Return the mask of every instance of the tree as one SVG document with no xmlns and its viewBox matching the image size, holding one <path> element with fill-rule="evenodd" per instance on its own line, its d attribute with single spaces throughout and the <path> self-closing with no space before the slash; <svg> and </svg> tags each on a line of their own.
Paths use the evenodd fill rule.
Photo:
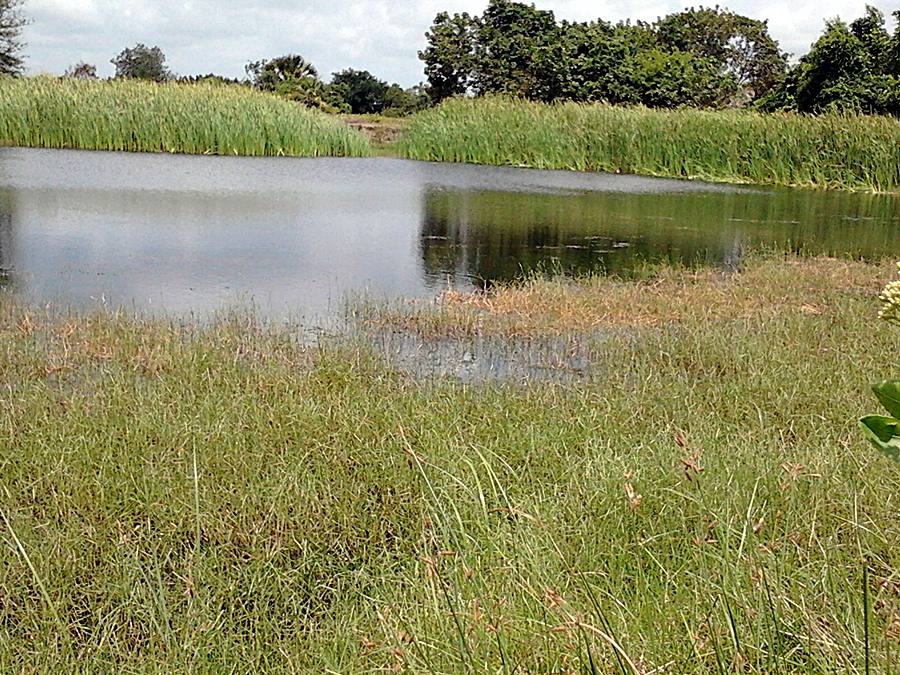
<svg viewBox="0 0 900 675">
<path fill-rule="evenodd" d="M 280 86 L 283 90 L 285 84 L 291 86 L 299 81 L 310 80 L 318 80 L 318 72 L 312 64 L 301 56 L 296 54 L 288 54 L 268 60 L 261 60 L 250 63 L 244 68 L 253 86 L 264 91 L 276 91 Z"/>
<path fill-rule="evenodd" d="M 700 107 L 716 107 L 734 93 L 734 81 L 728 76 L 720 73 L 716 63 L 711 59 L 700 56 L 692 52 L 652 49 L 639 52 L 623 64 L 620 78 L 623 84 L 631 86 L 634 96 L 640 104 L 653 108 Z"/>
<path fill-rule="evenodd" d="M 831 111 L 900 115 L 900 79 L 897 75 L 898 33 L 891 37 L 884 27 L 884 16 L 875 8 L 867 7 L 865 16 L 849 24 L 839 20 L 828 21 L 822 36 L 812 45 L 811 49 L 790 72 L 782 85 L 759 103 L 763 110 L 794 110 L 806 113 L 817 113 Z"/>
<path fill-rule="evenodd" d="M 717 66 L 721 74 L 731 76 L 738 87 L 749 89 L 752 97 L 757 98 L 770 90 L 783 79 L 787 69 L 787 54 L 783 53 L 769 34 L 766 21 L 759 21 L 725 10 L 701 7 L 669 15 L 657 22 L 655 28 L 661 43 L 672 49 L 689 52 L 708 59 Z"/>
<path fill-rule="evenodd" d="M 259 90 L 271 92 L 286 99 L 300 103 L 308 107 L 328 110 L 332 107 L 327 103 L 328 95 L 325 85 L 319 78 L 317 69 L 308 61 L 298 54 L 287 54 L 268 60 L 262 60 L 249 63 L 245 68 L 251 85 Z"/>
<path fill-rule="evenodd" d="M 116 69 L 115 77 L 120 78 L 128 78 L 150 80 L 160 82 L 170 79 L 172 75 L 165 64 L 166 58 L 159 46 L 148 47 L 141 42 L 132 48 L 126 48 L 118 56 L 111 60 Z"/>
<path fill-rule="evenodd" d="M 345 101 L 350 107 L 352 114 L 365 114 L 380 113 L 386 106 L 385 98 L 389 88 L 386 82 L 379 80 L 368 71 L 362 70 L 346 69 L 332 75 L 332 86 L 346 87 Z"/>
<path fill-rule="evenodd" d="M 438 14 L 426 37 L 429 45 L 419 55 L 424 62 L 430 98 L 435 101 L 473 91 L 477 94 L 502 93 L 545 101 L 553 100 L 561 96 L 564 55 L 563 34 L 552 12 L 539 10 L 533 6 L 509 0 L 491 0 L 481 17 L 473 17 L 465 13 L 451 16 L 444 12 Z"/>
<path fill-rule="evenodd" d="M 397 84 L 392 84 L 388 89 L 384 98 L 385 104 L 383 114 L 392 117 L 404 117 L 429 107 L 431 101 L 426 87 L 420 84 L 405 90 Z"/>
<path fill-rule="evenodd" d="M 601 101 L 612 103 L 636 104 L 641 103 L 641 85 L 634 72 L 637 68 L 635 61 L 644 53 L 658 48 L 656 35 L 650 25 L 640 22 L 633 24 L 626 22 L 615 25 L 602 21 L 586 23 L 563 23 L 563 32 L 565 47 L 565 70 L 563 98 L 584 102 Z"/>
<path fill-rule="evenodd" d="M 451 17 L 447 12 L 442 12 L 437 15 L 433 24 L 425 36 L 428 44 L 425 50 L 419 52 L 419 57 L 425 64 L 425 74 L 428 81 L 429 97 L 438 102 L 448 97 L 465 94 L 470 86 L 472 77 L 476 22 L 468 13 L 455 14 Z"/>
<path fill-rule="evenodd" d="M 892 37 L 885 28 L 885 18 L 882 12 L 873 6 L 866 6 L 866 14 L 852 22 L 849 26 L 850 33 L 858 39 L 871 58 L 873 68 L 879 72 L 884 72 L 890 69 L 890 64 L 892 48 Z"/>
<path fill-rule="evenodd" d="M 324 86 L 322 100 L 329 112 L 348 114 L 352 112 L 351 106 L 346 102 L 349 95 L 349 87 L 345 84 L 336 84 L 332 83 Z"/>
<path fill-rule="evenodd" d="M 507 0 L 490 0 L 489 5 L 475 26 L 474 70 L 471 82 L 478 93 L 504 93 L 536 100 L 549 101 L 559 98 L 563 90 L 564 49 L 561 30 L 552 12 L 537 9 L 533 6 Z"/>
<path fill-rule="evenodd" d="M 665 17 L 655 24 L 623 22 L 615 25 L 601 20 L 584 23 L 557 22 L 553 13 L 514 0 L 491 0 L 481 16 L 438 14 L 427 35 L 428 47 L 420 53 L 432 98 L 437 101 L 452 95 L 500 93 L 543 101 L 568 100 L 650 105 L 655 107 L 696 106 L 722 106 L 733 102 L 738 91 L 752 99 L 782 80 L 786 67 L 786 57 L 769 35 L 766 23 L 716 8 L 685 11 Z"/>
<path fill-rule="evenodd" d="M 896 23 L 895 32 L 891 42 L 891 47 L 888 56 L 887 72 L 891 75 L 900 76 L 900 10 L 897 10 L 892 13 Z"/>
<path fill-rule="evenodd" d="M 97 80 L 98 78 L 97 69 L 95 65 L 84 62 L 78 62 L 67 69 L 64 74 L 64 77 L 83 80 Z"/>
<path fill-rule="evenodd" d="M 181 83 L 192 84 L 203 84 L 219 86 L 246 86 L 248 82 L 212 73 L 198 75 L 184 76 L 177 77 L 177 81 Z"/>
<path fill-rule="evenodd" d="M 23 60 L 21 54 L 25 44 L 21 42 L 21 32 L 27 21 L 18 9 L 24 0 L 0 0 L 0 75 L 17 75 L 21 73 L 23 68 Z"/>
</svg>

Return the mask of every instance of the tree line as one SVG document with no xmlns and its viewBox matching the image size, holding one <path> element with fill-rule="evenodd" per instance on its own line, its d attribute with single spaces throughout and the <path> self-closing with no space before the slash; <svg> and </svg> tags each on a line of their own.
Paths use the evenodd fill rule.
<svg viewBox="0 0 900 675">
<path fill-rule="evenodd" d="M 419 55 L 425 66 L 429 93 L 436 102 L 450 96 L 504 94 L 546 102 L 564 100 L 649 106 L 654 108 L 756 106 L 764 110 L 792 110 L 801 112 L 850 111 L 899 115 L 900 103 L 900 25 L 891 36 L 886 28 L 884 14 L 869 5 L 864 16 L 848 24 L 838 19 L 828 21 L 822 35 L 794 67 L 769 33 L 767 23 L 720 8 L 692 8 L 663 17 L 655 22 L 557 21 L 553 12 L 509 0 L 491 0 L 482 15 L 439 13 L 426 34 L 427 46 Z M 900 10 L 893 14 L 900 21 Z"/>
<path fill-rule="evenodd" d="M 245 79 L 229 78 L 213 74 L 190 76 L 178 76 L 169 69 L 161 47 L 140 43 L 124 49 L 112 59 L 116 78 L 131 78 L 162 82 L 171 81 L 250 86 L 328 112 L 401 116 L 410 114 L 428 106 L 431 102 L 423 86 L 404 88 L 397 84 L 389 84 L 366 70 L 347 69 L 334 73 L 328 83 L 322 80 L 314 66 L 299 55 L 289 54 L 270 59 L 264 59 L 247 64 Z M 21 31 L 27 22 L 21 10 L 24 0 L 0 0 L 0 75 L 20 75 L 23 71 Z M 99 79 L 97 66 L 83 61 L 69 67 L 63 76 L 79 79 Z"/>
<path fill-rule="evenodd" d="M 347 69 L 334 73 L 327 84 L 321 79 L 315 66 L 299 55 L 291 54 L 251 62 L 245 67 L 246 79 L 228 78 L 213 74 L 193 76 L 177 76 L 167 67 L 165 53 L 158 47 L 138 44 L 124 50 L 110 62 L 116 67 L 114 77 L 140 79 L 162 82 L 210 83 L 248 86 L 277 95 L 310 107 L 333 113 L 376 114 L 399 116 L 410 114 L 430 105 L 430 100 L 422 86 L 405 89 L 397 84 L 389 84 L 365 70 Z M 64 75 L 80 79 L 98 79 L 96 65 L 79 62 L 68 69 Z"/>
<path fill-rule="evenodd" d="M 553 12 L 512 0 L 490 0 L 482 15 L 439 13 L 425 35 L 427 45 L 419 54 L 428 84 L 405 89 L 377 78 L 367 70 L 344 69 L 325 82 L 311 63 L 295 53 L 248 63 L 243 81 L 213 75 L 177 77 L 168 69 L 162 49 L 141 44 L 126 49 L 113 59 L 117 77 L 244 84 L 329 112 L 409 114 L 452 96 L 510 95 L 543 102 L 561 101 L 596 102 L 664 108 L 693 107 L 701 108 L 752 107 L 766 111 L 788 110 L 806 113 L 857 112 L 900 116 L 900 10 L 893 12 L 899 24 L 890 34 L 883 13 L 873 6 L 849 24 L 838 19 L 828 20 L 821 36 L 794 66 L 769 33 L 767 23 L 720 8 L 691 8 L 662 17 L 655 22 L 558 21 Z M 15 74 L 22 72 L 22 0 L 0 0 L 0 73 Z M 80 62 L 69 69 L 66 76 L 96 79 L 97 67 Z"/>
</svg>

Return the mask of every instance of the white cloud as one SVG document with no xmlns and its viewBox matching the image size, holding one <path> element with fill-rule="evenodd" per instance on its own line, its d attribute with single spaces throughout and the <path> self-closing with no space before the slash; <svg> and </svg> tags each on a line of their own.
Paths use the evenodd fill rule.
<svg viewBox="0 0 900 675">
<path fill-rule="evenodd" d="M 27 64 L 31 72 L 62 72 L 67 66 L 82 60 L 97 64 L 102 74 L 111 74 L 110 60 L 125 47 L 141 42 L 162 47 L 172 69 L 182 75 L 212 72 L 241 77 L 246 62 L 290 52 L 300 53 L 317 65 L 322 76 L 347 67 L 368 69 L 381 78 L 409 85 L 424 79 L 417 53 L 424 45 L 424 34 L 439 11 L 480 13 L 486 5 L 486 0 L 360 1 L 204 0 L 175 2 L 128 0 L 27 0 L 24 9 L 32 23 L 25 30 Z M 771 32 L 785 50 L 797 56 L 804 54 L 823 29 L 825 19 L 839 16 L 850 21 L 863 13 L 867 0 L 796 0 L 791 3 L 772 0 L 740 0 L 723 4 L 732 10 L 756 18 L 768 18 Z M 583 20 L 598 18 L 614 21 L 627 18 L 650 21 L 682 8 L 689 3 L 666 0 L 535 0 L 538 8 L 554 10 L 558 19 Z M 878 0 L 874 4 L 887 14 L 894 8 Z"/>
</svg>

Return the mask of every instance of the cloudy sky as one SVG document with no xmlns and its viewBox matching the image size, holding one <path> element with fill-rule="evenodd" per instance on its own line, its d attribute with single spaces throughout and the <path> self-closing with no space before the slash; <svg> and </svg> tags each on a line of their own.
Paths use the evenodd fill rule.
<svg viewBox="0 0 900 675">
<path fill-rule="evenodd" d="M 323 76 L 347 67 L 370 70 L 379 77 L 408 86 L 424 79 L 417 53 L 424 45 L 424 33 L 438 11 L 481 13 L 488 0 L 25 0 L 24 11 L 31 22 L 25 31 L 27 65 L 30 72 L 60 73 L 78 60 L 96 64 L 102 76 L 113 73 L 109 60 L 125 47 L 141 42 L 162 47 L 172 71 L 184 75 L 213 72 L 234 77 L 242 76 L 247 61 L 294 52 L 312 61 Z M 768 18 L 771 32 L 785 50 L 798 56 L 804 53 L 822 30 L 825 19 L 837 16 L 850 20 L 862 14 L 867 0 L 737 0 L 720 4 L 752 18 Z M 686 0 L 535 0 L 536 7 L 555 11 L 557 19 L 584 20 L 600 17 L 612 21 L 627 18 L 651 20 L 690 5 Z M 898 5 L 880 0 L 868 0 L 887 15 Z"/>
</svg>

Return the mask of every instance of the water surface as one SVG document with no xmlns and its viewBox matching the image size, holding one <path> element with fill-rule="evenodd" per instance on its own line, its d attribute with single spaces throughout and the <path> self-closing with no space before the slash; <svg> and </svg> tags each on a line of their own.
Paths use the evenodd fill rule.
<svg viewBox="0 0 900 675">
<path fill-rule="evenodd" d="M 0 282 L 27 300 L 81 308 L 103 303 L 157 313 L 206 315 L 236 303 L 251 303 L 269 318 L 306 318 L 335 314 L 347 294 L 426 297 L 448 287 L 473 288 L 535 270 L 580 273 L 598 269 L 625 275 L 645 261 L 734 266 L 748 250 L 761 246 L 805 253 L 875 257 L 900 251 L 900 201 L 897 197 L 797 190 L 736 187 L 641 177 L 427 163 L 382 158 L 346 159 L 227 158 L 12 149 L 0 149 Z"/>
</svg>

